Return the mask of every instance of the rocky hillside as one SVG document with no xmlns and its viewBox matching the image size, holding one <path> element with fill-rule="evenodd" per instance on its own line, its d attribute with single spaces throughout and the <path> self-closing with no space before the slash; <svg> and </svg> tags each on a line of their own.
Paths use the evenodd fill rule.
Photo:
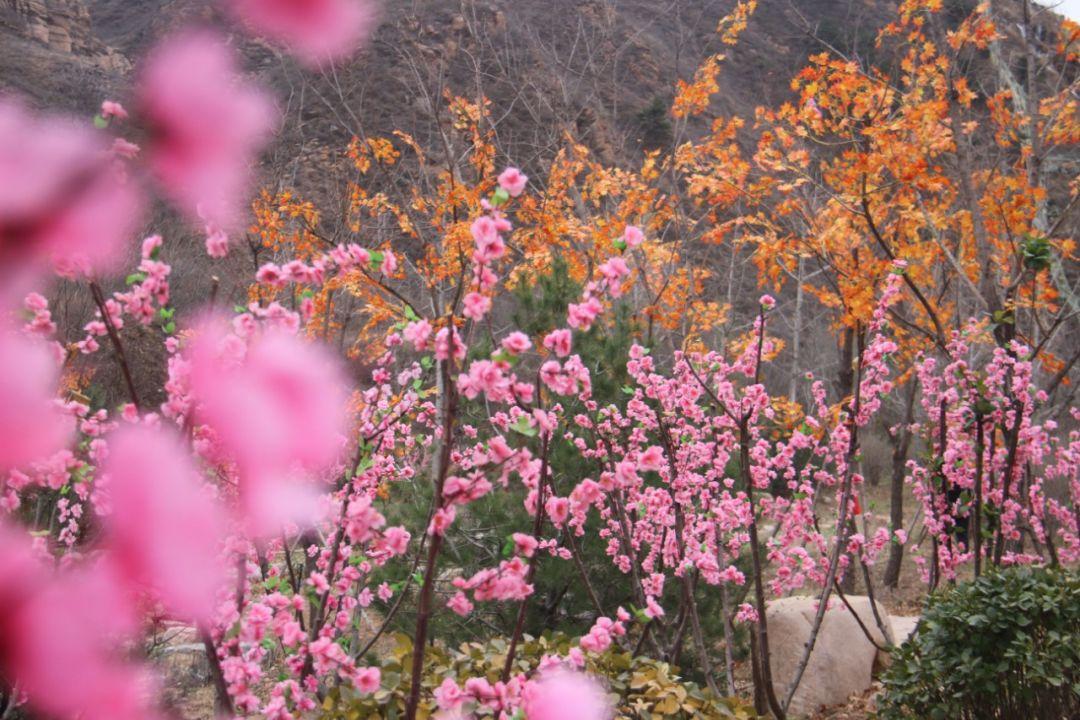
<svg viewBox="0 0 1080 720">
<path fill-rule="evenodd" d="M 380 28 L 363 53 L 332 73 L 306 73 L 271 46 L 236 35 L 251 69 L 275 86 L 285 103 L 286 131 L 271 163 L 292 178 L 306 174 L 309 159 L 340 148 L 355 134 L 404 129 L 423 143 L 434 131 L 431 109 L 446 92 L 491 98 L 501 148 L 527 167 L 544 163 L 568 130 L 606 161 L 616 163 L 632 159 L 642 151 L 642 116 L 668 106 L 676 79 L 688 77 L 704 56 L 718 50 L 715 23 L 734 6 L 734 0 L 415 0 L 384 0 Z M 209 23 L 228 28 L 213 0 L 0 0 L 0 90 L 16 90 L 40 105 L 89 113 L 104 96 L 117 92 L 139 58 L 158 36 L 185 23 Z M 866 58 L 874 55 L 873 38 L 878 28 L 892 17 L 897 0 L 762 0 L 740 44 L 730 50 L 714 112 L 751 116 L 754 107 L 786 98 L 789 78 L 810 53 L 831 47 Z M 976 4 L 973 0 L 947 0 L 949 11 L 958 15 Z"/>
<path fill-rule="evenodd" d="M 636 117 L 654 101 L 668 102 L 675 79 L 688 76 L 705 55 L 716 50 L 715 21 L 730 9 L 733 0 L 555 0 L 533 4 L 508 0 L 386 0 L 379 32 L 364 53 L 329 77 L 304 72 L 269 46 L 249 41 L 243 46 L 252 70 L 266 76 L 287 98 L 292 143 L 340 146 L 354 133 L 400 127 L 422 137 L 433 92 L 437 98 L 444 88 L 470 95 L 482 92 L 492 98 L 503 144 L 541 160 L 560 131 L 571 129 L 608 160 L 616 161 L 636 149 Z M 0 0 L 0 90 L 14 90 L 30 96 L 38 104 L 88 113 L 104 94 L 117 87 L 156 36 L 185 22 L 221 22 L 212 0 Z M 764 0 L 742 44 L 733 51 L 717 111 L 749 111 L 755 105 L 783 97 L 792 68 L 821 43 L 810 37 L 812 32 L 849 47 L 865 43 L 891 12 L 887 0 Z"/>
<path fill-rule="evenodd" d="M 284 156 L 303 157 L 318 148 L 341 147 L 353 134 L 401 128 L 422 140 L 431 129 L 431 106 L 446 91 L 492 98 L 501 146 L 527 165 L 547 158 L 563 131 L 569 130 L 610 163 L 624 160 L 640 151 L 641 115 L 654 105 L 667 106 L 676 80 L 690 75 L 703 57 L 719 48 L 713 29 L 735 0 L 584 0 L 384 0 L 381 26 L 364 53 L 331 74 L 306 73 L 269 45 L 237 37 L 252 70 L 274 84 L 285 99 L 287 127 Z M 0 0 L 0 90 L 20 91 L 40 105 L 89 113 L 102 97 L 120 86 L 147 47 L 162 33 L 189 22 L 227 26 L 212 0 Z M 788 80 L 809 54 L 829 46 L 866 58 L 874 54 L 873 35 L 894 13 L 896 0 L 762 0 L 740 44 L 731 50 L 715 109 L 717 113 L 751 116 L 754 107 L 786 98 Z M 945 6 L 958 15 L 976 4 L 974 0 L 948 0 Z"/>
<path fill-rule="evenodd" d="M 70 57 L 73 61 L 86 63 L 106 71 L 122 73 L 130 69 L 130 63 L 124 55 L 100 40 L 93 28 L 89 9 L 83 0 L 9 0 L 6 14 L 12 30 L 22 38 L 34 41 L 62 56 Z"/>
</svg>

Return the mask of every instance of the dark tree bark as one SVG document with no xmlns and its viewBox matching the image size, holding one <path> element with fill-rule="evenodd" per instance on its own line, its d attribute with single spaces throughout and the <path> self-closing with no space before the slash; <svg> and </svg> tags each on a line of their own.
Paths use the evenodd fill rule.
<svg viewBox="0 0 1080 720">
<path fill-rule="evenodd" d="M 904 552 L 904 545 L 895 541 L 895 532 L 903 528 L 904 518 L 903 510 L 905 470 L 912 437 L 909 426 L 913 423 L 917 388 L 916 382 L 912 380 L 906 397 L 904 421 L 898 434 L 892 457 L 892 470 L 890 492 L 890 529 L 894 539 L 890 546 L 884 577 L 884 585 L 895 590 L 898 584 Z"/>
</svg>

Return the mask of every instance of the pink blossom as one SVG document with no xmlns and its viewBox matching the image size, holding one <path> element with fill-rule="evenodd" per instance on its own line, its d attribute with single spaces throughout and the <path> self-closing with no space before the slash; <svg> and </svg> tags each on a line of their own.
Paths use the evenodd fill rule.
<svg viewBox="0 0 1080 720">
<path fill-rule="evenodd" d="M 239 337 L 226 333 L 220 323 L 205 324 L 190 353 L 192 394 L 198 403 L 197 416 L 212 427 L 241 472 L 240 497 L 242 509 L 256 534 L 273 530 L 283 521 L 310 522 L 315 514 L 312 495 L 305 483 L 297 482 L 297 472 L 318 472 L 339 458 L 347 421 L 347 384 L 340 366 L 327 350 L 281 331 L 270 330 L 251 340 L 245 349 Z"/>
<path fill-rule="evenodd" d="M 739 605 L 735 618 L 737 621 L 742 622 L 756 623 L 758 619 L 758 614 L 756 608 L 749 603 L 743 603 Z"/>
<path fill-rule="evenodd" d="M 443 327 L 435 334 L 435 357 L 439 360 L 448 360 L 452 355 L 454 359 L 459 361 L 465 358 L 467 350 L 456 328 L 452 328 Z"/>
<path fill-rule="evenodd" d="M 318 593 L 327 593 L 331 587 L 325 574 L 321 572 L 312 572 L 307 581 Z"/>
<path fill-rule="evenodd" d="M 403 330 L 402 335 L 404 339 L 412 344 L 415 350 L 419 351 L 423 351 L 427 349 L 427 344 L 433 330 L 431 324 L 426 320 L 410 322 Z"/>
<path fill-rule="evenodd" d="M 619 297 L 623 292 L 622 280 L 629 276 L 630 271 L 625 260 L 621 257 L 616 256 L 611 258 L 603 264 L 599 266 L 598 270 L 604 278 L 609 291 L 612 297 Z"/>
<path fill-rule="evenodd" d="M 111 148 L 112 153 L 118 157 L 130 160 L 136 158 L 141 150 L 140 146 L 122 138 L 114 138 Z"/>
<path fill-rule="evenodd" d="M 193 220 L 201 218 L 221 228 L 232 228 L 238 223 L 249 184 L 250 168 L 274 124 L 275 111 L 268 96 L 260 89 L 240 78 L 235 56 L 222 39 L 208 32 L 190 31 L 169 38 L 153 50 L 140 76 L 139 99 L 140 107 L 152 130 L 148 152 L 150 165 L 166 193 Z"/>
<path fill-rule="evenodd" d="M 578 304 L 569 303 L 567 313 L 567 324 L 571 327 L 583 331 L 588 331 L 597 316 L 601 312 L 602 308 L 599 302 L 594 296 Z"/>
<path fill-rule="evenodd" d="M 466 595 L 462 592 L 457 592 L 447 603 L 448 608 L 457 614 L 463 617 L 467 616 L 473 611 L 473 605 L 468 599 Z"/>
<path fill-rule="evenodd" d="M 538 542 L 534 536 L 523 533 L 513 533 L 512 538 L 514 545 L 514 552 L 525 557 L 532 557 L 538 547 Z"/>
<path fill-rule="evenodd" d="M 354 684 L 358 692 L 368 694 L 376 692 L 379 688 L 381 683 L 381 670 L 376 667 L 368 667 L 358 669 L 353 677 Z"/>
<path fill-rule="evenodd" d="M 569 499 L 564 497 L 552 497 L 547 499 L 545 506 L 546 511 L 553 524 L 557 527 L 561 527 L 568 517 L 570 508 Z"/>
<path fill-rule="evenodd" d="M 650 596 L 651 597 L 647 597 L 647 605 L 644 611 L 647 617 L 651 618 L 657 618 L 662 617 L 666 614 L 661 606 L 657 604 L 654 598 Z"/>
<path fill-rule="evenodd" d="M 369 36 L 375 25 L 375 10 L 370 0 L 226 0 L 228 9 L 253 31 L 283 44 L 308 66 L 315 67 L 324 62 L 343 58 L 356 50 L 357 46 Z"/>
<path fill-rule="evenodd" d="M 641 229 L 635 226 L 627 226 L 624 231 L 623 238 L 622 238 L 628 247 L 633 248 L 639 246 L 644 240 L 644 235 Z"/>
<path fill-rule="evenodd" d="M 381 272 L 387 276 L 392 276 L 397 270 L 398 266 L 397 259 L 394 253 L 388 250 L 383 250 L 383 261 L 381 265 Z"/>
<path fill-rule="evenodd" d="M 513 449 L 509 446 L 504 437 L 500 435 L 496 435 L 489 440 L 488 445 L 488 449 L 492 460 L 499 463 L 506 462 L 513 454 Z"/>
<path fill-rule="evenodd" d="M 394 526 L 387 529 L 383 534 L 384 539 L 387 549 L 394 555 L 402 555 L 406 550 L 411 537 L 410 533 L 400 526 Z"/>
<path fill-rule="evenodd" d="M 27 595 L 22 602 L 5 609 L 2 625 L 4 675 L 28 695 L 32 707 L 46 716 L 94 720 L 146 720 L 157 717 L 148 705 L 156 690 L 143 673 L 123 660 L 116 649 L 134 634 L 136 627 L 132 609 L 119 592 L 119 583 L 96 568 L 65 573 L 44 581 L 36 587 L 24 585 L 22 589 Z"/>
<path fill-rule="evenodd" d="M 10 101 L 0 100 L 0 227 L 0 301 L 19 295 L 32 275 L 51 259 L 65 275 L 111 270 L 119 258 L 124 242 L 139 224 L 142 208 L 141 194 L 112 161 L 102 138 L 87 128 L 59 118 L 37 118 Z"/>
<path fill-rule="evenodd" d="M 127 120 L 128 114 L 124 107 L 120 103 L 110 100 L 104 100 L 101 105 L 100 112 L 101 116 L 107 118 L 114 117 L 120 120 Z"/>
<path fill-rule="evenodd" d="M 481 320 L 490 310 L 492 306 L 492 301 L 490 297 L 474 292 L 470 292 L 464 296 L 464 309 L 463 314 L 467 317 L 477 321 Z"/>
<path fill-rule="evenodd" d="M 453 679 L 448 677 L 443 682 L 433 693 L 438 707 L 442 710 L 456 710 L 465 702 L 466 698 L 461 689 Z"/>
<path fill-rule="evenodd" d="M 523 691 L 523 706 L 527 720 L 608 720 L 613 717 L 614 710 L 600 684 L 585 673 L 557 670 L 542 675 L 536 680 L 530 681 Z"/>
<path fill-rule="evenodd" d="M 638 458 L 638 467 L 643 471 L 659 471 L 662 469 L 664 462 L 663 450 L 658 446 L 651 446 L 641 453 Z"/>
<path fill-rule="evenodd" d="M 217 228 L 209 227 L 205 242 L 206 252 L 210 257 L 219 259 L 227 256 L 229 248 L 229 236 L 222 230 Z"/>
<path fill-rule="evenodd" d="M 471 232 L 477 248 L 474 260 L 479 263 L 484 264 L 489 263 L 505 254 L 505 245 L 499 233 L 499 224 L 489 216 L 481 215 L 471 225 Z"/>
<path fill-rule="evenodd" d="M 502 340 L 501 344 L 504 349 L 511 353 L 516 355 L 528 351 L 532 346 L 530 339 L 525 333 L 519 331 L 515 331 Z"/>
<path fill-rule="evenodd" d="M 555 330 L 544 337 L 543 342 L 544 347 L 550 350 L 560 357 L 565 357 L 569 355 L 571 351 L 571 330 L 563 328 Z"/>
<path fill-rule="evenodd" d="M 719 576 L 721 580 L 741 586 L 745 583 L 746 579 L 744 574 L 735 565 L 730 565 L 721 571 Z"/>
<path fill-rule="evenodd" d="M 433 515 L 428 531 L 432 535 L 443 535 L 455 519 L 456 513 L 456 509 L 454 505 L 444 508 L 439 508 Z"/>
<path fill-rule="evenodd" d="M 171 611 L 180 617 L 208 621 L 214 612 L 215 594 L 226 576 L 219 562 L 220 545 L 226 534 L 226 524 L 217 504 L 200 488 L 201 480 L 178 440 L 163 431 L 128 425 L 109 437 L 109 459 L 104 469 L 110 493 L 111 512 L 105 520 L 106 544 L 124 576 L 155 591 Z"/>
<path fill-rule="evenodd" d="M 44 458 L 63 447 L 72 437 L 75 429 L 71 418 L 61 412 L 54 399 L 57 388 L 58 367 L 45 345 L 0 327 L 0 470 L 20 466 Z"/>
<path fill-rule="evenodd" d="M 141 247 L 141 259 L 146 260 L 154 258 L 164 242 L 160 235 L 155 234 L 147 237 L 143 241 Z"/>
<path fill-rule="evenodd" d="M 374 533 L 385 524 L 385 518 L 373 508 L 370 497 L 363 496 L 350 502 L 347 509 L 345 529 L 350 541 L 354 543 L 363 543 L 374 537 Z"/>
<path fill-rule="evenodd" d="M 308 650 L 313 659 L 315 668 L 317 672 L 324 674 L 347 661 L 348 657 L 341 646 L 328 637 L 321 637 L 309 644 Z"/>
<path fill-rule="evenodd" d="M 766 310 L 770 310 L 775 306 L 776 302 L 774 298 L 770 295 L 766 294 L 759 299 L 759 303 L 762 308 Z"/>
<path fill-rule="evenodd" d="M 512 197 L 516 197 L 520 196 L 526 187 L 528 181 L 528 177 L 518 169 L 513 167 L 507 167 L 498 177 L 498 182 L 500 187 L 504 190 Z"/>
</svg>

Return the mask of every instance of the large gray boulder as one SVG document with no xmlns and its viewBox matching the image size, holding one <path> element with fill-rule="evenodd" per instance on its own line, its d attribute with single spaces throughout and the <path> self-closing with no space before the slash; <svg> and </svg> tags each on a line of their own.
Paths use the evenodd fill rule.
<svg viewBox="0 0 1080 720">
<path fill-rule="evenodd" d="M 914 632 L 920 620 L 920 616 L 894 616 L 889 617 L 890 625 L 892 630 L 894 642 L 898 645 L 903 644 Z"/>
<path fill-rule="evenodd" d="M 868 638 L 844 603 L 834 594 L 829 604 L 808 665 L 789 709 L 789 715 L 796 717 L 812 714 L 822 707 L 844 703 L 853 695 L 865 693 L 870 688 L 878 650 Z M 783 701 L 801 659 L 812 628 L 817 608 L 817 597 L 790 597 L 768 603 L 767 614 L 773 683 L 778 697 Z M 888 635 L 883 635 L 874 617 L 869 598 L 865 596 L 845 596 L 878 646 L 887 647 L 893 643 L 893 633 L 887 611 L 878 603 L 877 608 Z"/>
</svg>

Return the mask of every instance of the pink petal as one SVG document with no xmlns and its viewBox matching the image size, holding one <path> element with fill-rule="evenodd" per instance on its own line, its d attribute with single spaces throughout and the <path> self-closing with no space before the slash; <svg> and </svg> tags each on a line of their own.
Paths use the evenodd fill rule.
<svg viewBox="0 0 1080 720">
<path fill-rule="evenodd" d="M 227 8 L 252 30 L 286 46 L 305 63 L 312 66 L 349 55 L 366 39 L 374 27 L 376 14 L 373 3 L 369 0 L 226 0 Z"/>
<path fill-rule="evenodd" d="M 528 684 L 524 692 L 524 703 L 525 717 L 529 720 L 609 720 L 613 715 L 612 707 L 600 685 L 587 674 L 563 670 L 557 670 L 546 674 Z"/>
<path fill-rule="evenodd" d="M 4 286 L 0 299 L 9 292 L 13 278 L 22 281 L 48 259 L 62 260 L 64 271 L 87 273 L 112 269 L 122 252 L 125 239 L 134 232 L 142 214 L 141 196 L 134 185 L 127 182 L 121 169 L 113 161 L 104 140 L 87 127 L 56 117 L 37 118 L 12 102 L 0 100 L 0 231 L 0 285 Z"/>
<path fill-rule="evenodd" d="M 241 473 L 240 501 L 256 533 L 274 529 L 284 521 L 310 523 L 316 509 L 311 485 L 301 478 L 306 473 L 318 473 L 339 459 L 347 424 L 347 384 L 341 366 L 327 350 L 280 331 L 270 330 L 253 339 L 242 356 L 236 356 L 238 338 L 225 332 L 222 325 L 206 324 L 192 350 L 192 389 L 199 405 L 198 418 L 212 427 L 223 445 L 236 461 Z"/>
<path fill-rule="evenodd" d="M 57 386 L 58 369 L 53 358 L 44 346 L 17 333 L 0 329 L 0 469 L 23 466 L 36 460 L 43 460 L 56 451 L 63 448 L 73 436 L 74 426 L 73 420 L 59 409 L 55 401 Z"/>
<path fill-rule="evenodd" d="M 152 52 L 140 76 L 139 104 L 150 125 L 149 162 L 166 193 L 193 220 L 201 219 L 228 230 L 239 222 L 251 178 L 251 166 L 276 123 L 276 112 L 269 97 L 262 89 L 240 78 L 235 53 L 217 36 L 207 32 L 193 31 L 167 39 Z"/>
<path fill-rule="evenodd" d="M 154 590 L 172 613 L 183 618 L 207 621 L 213 615 L 216 593 L 226 576 L 219 560 L 219 549 L 226 533 L 226 524 L 217 504 L 206 493 L 188 455 L 175 437 L 165 431 L 128 425 L 109 437 L 109 457 L 105 468 L 112 511 L 105 521 L 106 543 L 122 574 L 130 580 Z"/>
<path fill-rule="evenodd" d="M 120 649 L 137 627 L 130 607 L 116 590 L 116 582 L 95 567 L 75 573 L 68 573 L 51 580 L 4 619 L 3 664 L 20 688 L 26 692 L 32 707 L 49 716 L 90 720 L 146 720 L 155 716 L 147 707 L 153 688 L 146 675 L 123 660 Z"/>
</svg>

